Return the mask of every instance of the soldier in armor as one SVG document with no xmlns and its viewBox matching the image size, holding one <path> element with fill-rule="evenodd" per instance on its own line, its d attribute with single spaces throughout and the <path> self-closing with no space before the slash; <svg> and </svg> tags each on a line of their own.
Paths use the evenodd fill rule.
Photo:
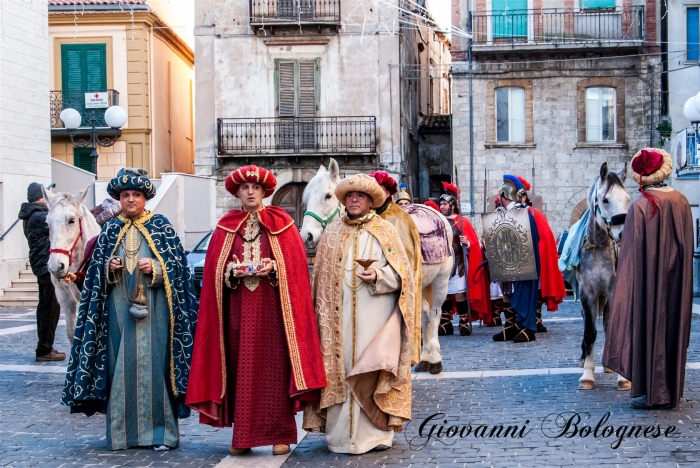
<svg viewBox="0 0 700 468">
<path fill-rule="evenodd" d="M 407 186 L 404 182 L 398 185 L 399 190 L 395 197 L 395 201 L 397 205 L 402 206 L 413 204 L 411 195 L 407 192 Z"/>
<path fill-rule="evenodd" d="M 541 211 L 533 207 L 528 195 L 531 185 L 524 177 L 517 176 L 524 188 L 517 192 L 522 204 L 526 206 L 534 218 L 540 239 L 538 246 L 540 261 L 540 274 L 537 311 L 536 316 L 537 332 L 548 332 L 547 328 L 542 324 L 542 306 L 546 304 L 548 311 L 552 312 L 558 310 L 558 304 L 563 302 L 566 292 L 562 274 L 558 267 L 558 254 L 554 235 L 546 218 Z"/>
<path fill-rule="evenodd" d="M 490 321 L 490 317 L 488 289 L 482 269 L 478 269 L 483 259 L 478 237 L 470 222 L 460 214 L 456 196 L 458 191 L 457 187 L 452 184 L 443 182 L 443 186 L 446 192 L 439 198 L 439 207 L 442 214 L 448 219 L 453 231 L 453 244 L 454 266 L 448 287 L 448 296 L 442 307 L 442 313 L 440 325 L 438 332 L 440 336 L 451 335 L 455 332 L 451 321 L 454 307 L 460 317 L 459 324 L 459 331 L 461 336 L 471 336 L 471 325 L 469 321 L 469 307 L 471 307 L 471 321 L 481 320 Z M 468 264 L 465 272 L 465 258 L 467 258 Z"/>
<path fill-rule="evenodd" d="M 507 341 L 512 340 L 517 343 L 535 341 L 537 301 L 538 295 L 538 280 L 502 282 L 500 285 L 503 297 L 503 310 L 505 318 L 505 323 L 502 331 L 493 336 L 493 341 Z M 505 174 L 503 178 L 503 183 L 499 189 L 501 205 L 496 211 L 528 208 L 521 201 L 521 192 L 524 188 L 520 180 L 513 175 Z M 539 237 L 536 223 L 532 214 L 528 212 L 528 217 L 533 245 L 538 245 Z M 539 253 L 536 247 L 533 252 L 536 261 L 538 278 L 540 273 Z"/>
</svg>

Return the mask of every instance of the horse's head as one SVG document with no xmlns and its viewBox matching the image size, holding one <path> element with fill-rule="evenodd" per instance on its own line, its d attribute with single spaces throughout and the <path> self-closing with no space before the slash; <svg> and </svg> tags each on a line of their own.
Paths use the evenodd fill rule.
<svg viewBox="0 0 700 468">
<path fill-rule="evenodd" d="M 59 279 L 65 277 L 72 262 L 71 258 L 74 250 L 80 239 L 82 231 L 81 218 L 82 220 L 81 204 L 85 198 L 89 187 L 76 194 L 62 193 L 54 194 L 50 191 L 44 190 L 44 198 L 47 202 L 49 209 L 46 219 L 49 228 L 50 254 L 48 264 L 49 271 Z"/>
<path fill-rule="evenodd" d="M 619 242 L 622 236 L 626 214 L 627 214 L 630 202 L 630 197 L 624 187 L 624 182 L 626 178 L 627 163 L 620 173 L 609 172 L 607 162 L 601 165 L 600 176 L 590 189 L 589 196 L 589 206 L 591 210 L 591 216 L 595 217 L 596 221 L 601 227 L 609 230 L 615 241 Z"/>
<path fill-rule="evenodd" d="M 314 248 L 318 242 L 327 225 L 339 215 L 339 202 L 335 195 L 335 189 L 340 180 L 339 175 L 339 168 L 337 162 L 331 158 L 328 170 L 322 165 L 317 173 L 308 183 L 303 194 L 303 200 L 307 207 L 300 234 L 307 248 Z"/>
</svg>

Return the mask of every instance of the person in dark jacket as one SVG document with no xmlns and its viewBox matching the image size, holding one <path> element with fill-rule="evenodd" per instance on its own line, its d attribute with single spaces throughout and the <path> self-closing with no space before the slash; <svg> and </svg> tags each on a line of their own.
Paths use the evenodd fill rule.
<svg viewBox="0 0 700 468">
<path fill-rule="evenodd" d="M 29 259 L 32 272 L 36 276 L 39 287 L 39 302 L 36 309 L 38 342 L 36 350 L 36 361 L 60 361 L 65 360 L 66 354 L 53 349 L 56 329 L 60 314 L 60 306 L 56 297 L 55 291 L 47 265 L 49 257 L 49 228 L 46 222 L 48 207 L 43 198 L 42 186 L 38 183 L 32 182 L 27 189 L 27 202 L 22 204 L 18 217 L 23 220 L 24 233 L 29 245 Z"/>
</svg>

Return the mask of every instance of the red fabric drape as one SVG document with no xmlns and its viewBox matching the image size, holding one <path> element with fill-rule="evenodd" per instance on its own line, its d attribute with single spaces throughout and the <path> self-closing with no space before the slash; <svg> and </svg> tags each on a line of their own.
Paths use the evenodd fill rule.
<svg viewBox="0 0 700 468">
<path fill-rule="evenodd" d="M 488 322 L 491 320 L 489 287 L 488 278 L 485 276 L 483 268 L 479 268 L 483 261 L 483 257 L 479 237 L 471 224 L 467 218 L 457 215 L 454 220 L 458 229 L 462 229 L 470 244 L 468 260 L 468 285 L 470 305 L 472 312 L 472 321 L 481 320 Z"/>
<path fill-rule="evenodd" d="M 566 292 L 562 274 L 558 267 L 558 256 L 555 238 L 547 220 L 542 212 L 532 207 L 528 208 L 533 215 L 539 235 L 539 241 L 538 245 L 540 256 L 540 286 L 543 299 L 546 306 L 549 311 L 554 311 L 558 310 L 558 304 L 561 303 L 566 296 Z"/>
</svg>

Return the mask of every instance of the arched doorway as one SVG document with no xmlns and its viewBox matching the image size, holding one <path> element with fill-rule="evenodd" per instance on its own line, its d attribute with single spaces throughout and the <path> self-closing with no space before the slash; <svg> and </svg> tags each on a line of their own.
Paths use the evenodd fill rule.
<svg viewBox="0 0 700 468">
<path fill-rule="evenodd" d="M 302 182 L 293 182 L 285 185 L 278 190 L 273 197 L 272 205 L 280 207 L 286 211 L 294 221 L 298 229 L 300 229 L 303 221 L 304 213 L 306 210 L 306 206 L 302 201 L 303 192 L 307 184 Z"/>
</svg>

